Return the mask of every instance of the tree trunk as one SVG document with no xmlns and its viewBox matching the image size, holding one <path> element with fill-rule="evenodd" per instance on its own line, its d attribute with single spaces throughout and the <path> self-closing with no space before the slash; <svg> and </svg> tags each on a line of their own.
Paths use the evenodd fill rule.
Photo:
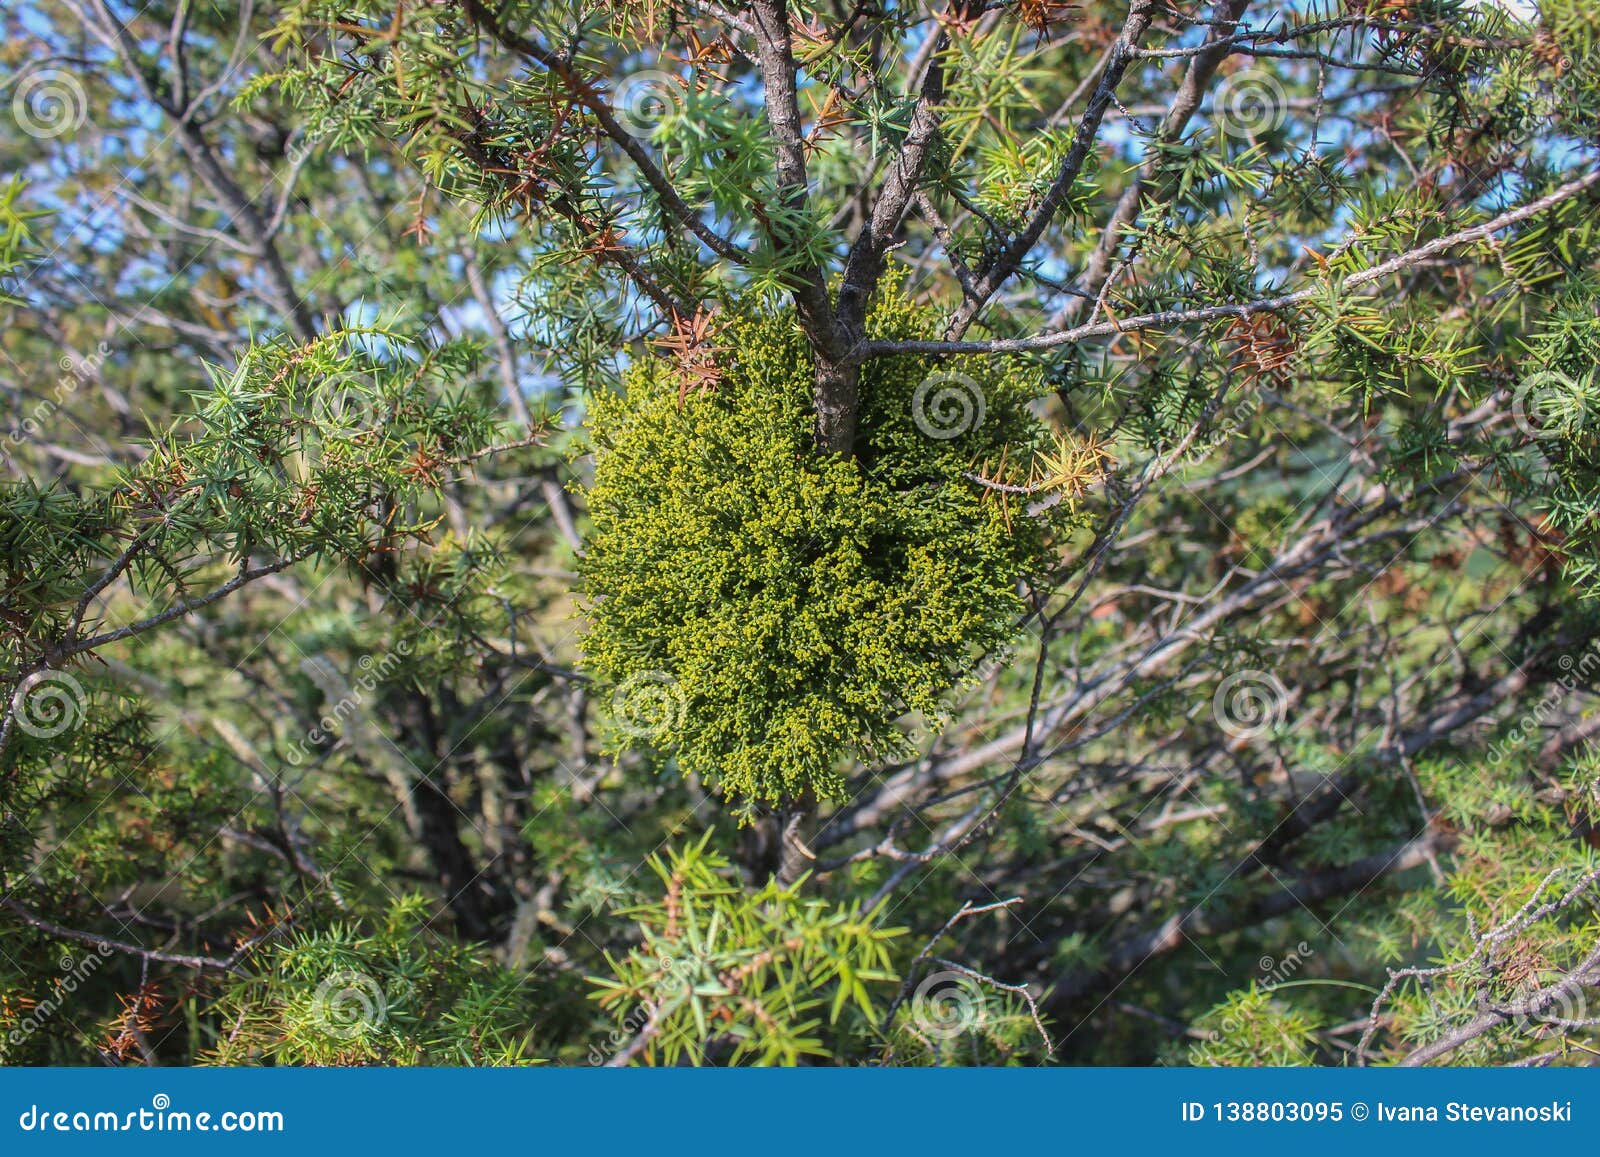
<svg viewBox="0 0 1600 1157">
<path fill-rule="evenodd" d="M 815 415 L 814 441 L 819 450 L 847 458 L 853 457 L 857 421 L 859 370 L 854 364 L 841 367 L 838 362 L 818 353 L 813 400 Z"/>
</svg>

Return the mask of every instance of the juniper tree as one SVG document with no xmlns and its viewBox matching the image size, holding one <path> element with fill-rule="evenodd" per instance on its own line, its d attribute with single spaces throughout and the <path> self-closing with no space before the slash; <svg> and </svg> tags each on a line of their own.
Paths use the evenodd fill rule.
<svg viewBox="0 0 1600 1157">
<path fill-rule="evenodd" d="M 6 14 L 0 129 L 0 381 L 6 392 L 0 761 L 0 1045 L 7 1061 L 154 1063 L 1582 1063 L 1596 1046 L 1596 575 L 1600 19 L 1583 0 L 1523 6 L 1452 0 L 1170 3 L 474 0 L 269 4 L 36 0 Z"/>
</svg>

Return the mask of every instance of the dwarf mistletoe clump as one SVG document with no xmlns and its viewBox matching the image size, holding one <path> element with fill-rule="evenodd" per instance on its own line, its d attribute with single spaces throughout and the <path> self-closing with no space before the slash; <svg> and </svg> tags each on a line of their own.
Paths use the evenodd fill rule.
<svg viewBox="0 0 1600 1157">
<path fill-rule="evenodd" d="M 626 377 L 625 392 L 596 397 L 589 417 L 597 466 L 588 496 L 594 527 L 585 564 L 589 629 L 582 649 L 592 670 L 622 689 L 637 679 L 670 680 L 671 703 L 652 720 L 650 739 L 676 756 L 680 771 L 701 777 L 740 803 L 840 793 L 844 758 L 882 759 L 905 749 L 899 718 L 911 712 L 938 720 L 941 697 L 969 674 L 984 654 L 1011 641 L 1024 608 L 1019 585 L 1047 565 L 1053 531 L 1072 517 L 1070 502 L 1030 514 L 974 473 L 1026 486 L 1029 466 L 1054 445 L 1049 428 L 1029 407 L 1042 391 L 1037 377 L 1015 364 L 967 365 L 959 376 L 912 355 L 875 360 L 862 368 L 859 436 L 852 458 L 828 454 L 813 447 L 812 360 L 793 316 L 745 304 L 730 309 L 718 336 L 720 373 L 714 387 L 685 393 L 663 359 L 640 361 Z M 934 319 L 900 295 L 885 295 L 870 318 L 872 336 L 927 337 Z"/>
</svg>

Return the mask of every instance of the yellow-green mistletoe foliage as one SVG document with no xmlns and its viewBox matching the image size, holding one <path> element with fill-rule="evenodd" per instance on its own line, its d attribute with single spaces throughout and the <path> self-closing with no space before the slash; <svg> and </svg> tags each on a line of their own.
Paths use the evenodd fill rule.
<svg viewBox="0 0 1600 1157">
<path fill-rule="evenodd" d="M 842 759 L 880 760 L 905 750 L 898 718 L 912 711 L 938 721 L 941 696 L 972 671 L 981 656 L 1010 642 L 1025 607 L 1018 588 L 1046 562 L 1051 525 L 1068 516 L 1066 502 L 1041 515 L 1024 511 L 1028 498 L 1004 495 L 965 476 L 977 472 L 1021 484 L 1051 435 L 1029 406 L 1041 391 L 1036 377 L 1013 366 L 977 362 L 939 365 L 918 357 L 877 358 L 861 370 L 859 433 L 854 459 L 829 455 L 813 447 L 812 360 L 791 313 L 742 306 L 729 309 L 717 337 L 719 374 L 712 389 L 684 391 L 669 362 L 643 359 L 626 375 L 624 393 L 595 397 L 589 417 L 597 465 L 589 502 L 594 526 L 585 561 L 588 665 L 613 688 L 620 734 L 676 753 L 679 767 L 744 803 L 842 791 Z M 903 338 L 933 335 L 932 315 L 891 294 L 873 310 L 871 336 Z"/>
</svg>

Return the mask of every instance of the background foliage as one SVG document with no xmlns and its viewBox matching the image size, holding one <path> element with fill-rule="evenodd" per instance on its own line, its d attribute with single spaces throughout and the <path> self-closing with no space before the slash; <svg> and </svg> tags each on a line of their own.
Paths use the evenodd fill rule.
<svg viewBox="0 0 1600 1157">
<path fill-rule="evenodd" d="M 292 2 L 29 0 L 0 14 L 0 682 L 0 1059 L 11 1064 L 1590 1064 L 1600 1048 L 1600 757 L 1592 747 L 1600 672 L 1599 16 L 1589 1 L 1327 0 L 1299 3 L 581 0 Z"/>
</svg>

